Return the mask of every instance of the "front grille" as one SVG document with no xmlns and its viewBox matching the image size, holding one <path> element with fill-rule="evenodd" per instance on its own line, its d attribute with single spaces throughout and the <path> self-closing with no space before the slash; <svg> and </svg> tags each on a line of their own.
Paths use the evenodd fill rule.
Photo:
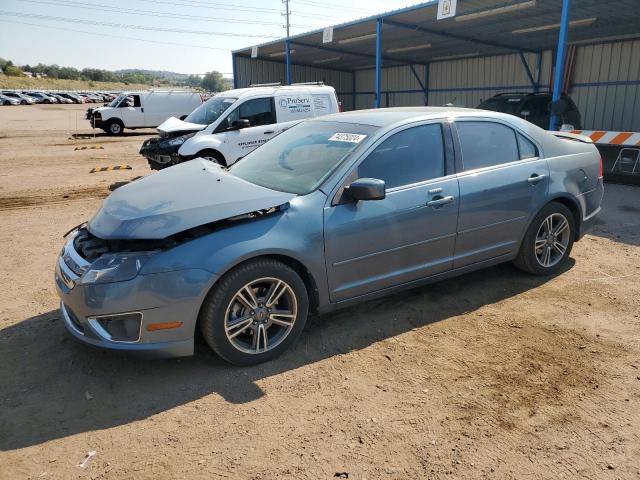
<svg viewBox="0 0 640 480">
<path fill-rule="evenodd" d="M 73 242 L 73 246 L 81 257 L 90 262 L 96 259 L 102 255 L 109 252 L 109 246 L 107 241 L 94 236 L 87 229 L 83 228 L 78 231 L 78 233 Z"/>
</svg>

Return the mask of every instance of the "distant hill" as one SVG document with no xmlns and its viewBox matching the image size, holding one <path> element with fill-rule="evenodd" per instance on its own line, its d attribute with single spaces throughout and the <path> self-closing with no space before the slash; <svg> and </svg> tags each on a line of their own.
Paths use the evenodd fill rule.
<svg viewBox="0 0 640 480">
<path fill-rule="evenodd" d="M 141 74 L 172 81 L 185 81 L 191 77 L 193 77 L 196 75 L 184 74 L 175 72 L 158 70 L 138 69 L 121 69 L 119 70 L 115 70 L 114 73 L 123 75 L 128 74 Z"/>
</svg>

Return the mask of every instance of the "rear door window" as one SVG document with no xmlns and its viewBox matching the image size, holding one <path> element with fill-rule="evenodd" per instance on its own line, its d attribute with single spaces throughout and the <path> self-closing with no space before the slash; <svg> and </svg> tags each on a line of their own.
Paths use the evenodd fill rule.
<svg viewBox="0 0 640 480">
<path fill-rule="evenodd" d="M 518 133 L 517 138 L 520 156 L 519 159 L 529 159 L 538 157 L 537 149 L 534 144 L 522 135 Z"/>
<path fill-rule="evenodd" d="M 358 178 L 374 178 L 384 180 L 387 189 L 421 182 L 444 176 L 444 151 L 442 129 L 441 124 L 430 124 L 406 129 L 391 136 L 378 146 L 358 167 Z"/>
<path fill-rule="evenodd" d="M 462 153 L 464 171 L 468 171 L 512 162 L 520 159 L 516 138 L 516 134 L 514 130 L 502 124 L 491 122 L 467 121 L 458 121 L 456 125 Z"/>
</svg>

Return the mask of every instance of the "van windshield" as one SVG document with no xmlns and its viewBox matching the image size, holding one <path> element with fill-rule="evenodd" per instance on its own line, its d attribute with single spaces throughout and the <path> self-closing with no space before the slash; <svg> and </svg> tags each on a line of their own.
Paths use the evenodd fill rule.
<svg viewBox="0 0 640 480">
<path fill-rule="evenodd" d="M 223 97 L 221 96 L 214 96 L 197 108 L 186 117 L 185 121 L 191 123 L 203 125 L 209 125 L 218 119 L 238 98 Z"/>
<path fill-rule="evenodd" d="M 275 190 L 305 195 L 317 189 L 342 162 L 355 150 L 368 142 L 378 128 L 371 126 L 352 123 L 321 121 L 307 121 L 292 127 L 256 149 L 230 167 L 229 171 L 234 175 L 252 183 Z"/>
<path fill-rule="evenodd" d="M 119 103 L 128 95 L 122 93 L 112 101 L 108 106 L 114 108 L 118 107 Z"/>
</svg>

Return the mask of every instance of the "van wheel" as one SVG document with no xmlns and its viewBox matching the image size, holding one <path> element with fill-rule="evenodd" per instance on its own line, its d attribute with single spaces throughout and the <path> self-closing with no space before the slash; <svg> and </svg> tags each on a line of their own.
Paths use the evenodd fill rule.
<svg viewBox="0 0 640 480">
<path fill-rule="evenodd" d="M 226 166 L 226 162 L 223 155 L 216 151 L 212 150 L 203 150 L 196 155 L 196 159 L 198 157 L 205 159 L 223 166 Z"/>
<path fill-rule="evenodd" d="M 112 135 L 122 135 L 124 128 L 124 126 L 122 122 L 118 120 L 112 120 L 108 122 L 106 129 L 107 132 Z"/>
<path fill-rule="evenodd" d="M 514 262 L 515 266 L 522 270 L 535 275 L 551 275 L 561 270 L 566 263 L 571 252 L 575 236 L 575 220 L 572 213 L 565 205 L 555 202 L 551 202 L 540 211 L 531 223 L 522 242 L 518 255 Z"/>
<path fill-rule="evenodd" d="M 308 297 L 305 285 L 299 275 L 287 265 L 272 259 L 258 259 L 244 264 L 226 274 L 212 290 L 206 298 L 199 316 L 200 327 L 204 338 L 211 348 L 221 357 L 231 363 L 238 365 L 251 365 L 268 361 L 278 356 L 291 346 L 300 335 L 306 322 L 308 310 Z"/>
</svg>

